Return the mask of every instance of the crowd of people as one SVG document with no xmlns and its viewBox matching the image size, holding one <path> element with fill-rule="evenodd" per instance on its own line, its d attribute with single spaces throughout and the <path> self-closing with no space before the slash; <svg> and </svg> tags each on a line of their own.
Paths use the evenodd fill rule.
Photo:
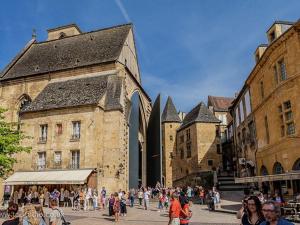
<svg viewBox="0 0 300 225">
<path fill-rule="evenodd" d="M 103 187 L 98 192 L 97 189 L 77 187 L 79 188 L 67 189 L 62 188 L 59 190 L 55 189 L 50 192 L 46 187 L 39 187 L 31 188 L 26 192 L 20 189 L 12 194 L 8 208 L 9 219 L 2 224 L 7 225 L 23 224 L 28 225 L 45 225 L 46 218 L 49 219 L 51 225 L 68 224 L 63 216 L 62 207 L 70 207 L 74 210 L 108 210 L 109 216 L 113 217 L 115 222 L 119 221 L 120 217 L 125 217 L 127 214 L 127 207 L 132 207 L 136 206 L 148 211 L 150 200 L 157 202 L 157 212 L 168 212 L 170 225 L 188 225 L 192 214 L 190 207 L 192 201 L 201 204 L 207 204 L 208 209 L 212 211 L 220 207 L 221 200 L 219 192 L 215 186 L 211 189 L 205 189 L 201 186 L 180 188 L 162 188 L 158 182 L 155 188 L 147 187 L 141 187 L 137 189 L 132 188 L 128 192 L 121 190 L 108 196 L 106 189 Z M 280 217 L 280 207 L 285 201 L 277 191 L 271 199 L 259 192 L 254 195 L 247 194 L 243 201 L 243 207 L 237 212 L 237 218 L 241 220 L 241 225 L 290 225 L 291 223 L 285 220 Z M 45 215 L 43 211 L 43 207 L 50 207 L 51 211 L 50 215 Z M 22 213 L 17 216 L 19 206 L 23 208 Z"/>
<path fill-rule="evenodd" d="M 269 198 L 270 197 L 262 194 L 263 193 L 258 192 L 253 195 L 246 195 L 242 203 L 242 207 L 237 213 L 237 218 L 241 220 L 241 225 L 289 225 L 293 224 L 286 220 L 281 217 L 281 207 L 284 203 L 283 197 L 276 191 L 273 197 Z"/>
<path fill-rule="evenodd" d="M 94 210 L 100 208 L 105 208 L 106 200 L 106 191 L 104 187 L 99 192 L 95 189 L 83 187 L 72 188 L 68 189 L 62 188 L 59 190 L 55 189 L 50 192 L 46 187 L 39 187 L 33 186 L 35 187 L 29 188 L 27 192 L 21 188 L 13 192 L 14 193 L 10 197 L 9 201 L 14 203 L 19 206 L 23 206 L 29 204 L 39 204 L 44 207 L 50 207 L 50 200 L 54 199 L 59 207 L 70 207 L 74 210 Z"/>
</svg>

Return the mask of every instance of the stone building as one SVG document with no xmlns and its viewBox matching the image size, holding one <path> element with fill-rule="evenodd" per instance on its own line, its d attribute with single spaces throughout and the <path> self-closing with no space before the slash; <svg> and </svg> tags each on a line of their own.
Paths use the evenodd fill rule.
<svg viewBox="0 0 300 225">
<path fill-rule="evenodd" d="M 256 162 L 257 145 L 256 138 L 256 132 L 254 118 L 251 105 L 249 88 L 246 84 L 244 86 L 233 102 L 230 108 L 233 119 L 233 134 L 236 152 L 235 153 L 237 158 L 236 162 L 237 174 L 238 177 L 245 177 L 257 175 L 256 174 L 257 167 Z"/>
<path fill-rule="evenodd" d="M 1 73 L 0 86 L 0 105 L 7 109 L 6 118 L 8 122 L 19 122 L 19 127 L 32 138 L 25 140 L 23 144 L 32 147 L 31 153 L 22 153 L 16 155 L 18 162 L 15 166 L 13 175 L 6 180 L 6 184 L 10 185 L 43 184 L 66 184 L 89 183 L 98 188 L 104 186 L 110 191 L 115 191 L 120 188 L 125 190 L 141 183 L 146 184 L 146 133 L 148 121 L 151 110 L 151 100 L 142 87 L 137 57 L 132 23 L 88 32 L 83 32 L 74 24 L 48 30 L 48 40 L 39 42 L 34 38 L 28 42 L 24 48 L 6 67 Z M 80 181 L 76 181 L 76 174 L 83 170 L 87 171 L 83 176 Z M 46 180 L 54 174 L 58 175 L 57 182 Z M 24 174 L 20 177 L 20 172 L 31 171 Z M 70 172 L 67 178 L 65 171 Z"/>
<path fill-rule="evenodd" d="M 178 114 L 175 106 L 171 98 L 172 97 L 168 97 L 164 110 L 163 110 L 161 122 L 162 122 L 162 139 L 163 159 L 162 163 L 163 168 L 162 170 L 165 181 L 165 183 L 164 181 L 166 187 L 172 187 L 173 185 L 173 172 L 172 174 L 173 167 L 176 167 L 176 164 L 174 164 L 173 160 L 175 156 L 177 144 L 176 145 L 177 141 L 176 137 L 177 135 L 177 130 L 180 126 L 182 121 L 181 120 Z"/>
<path fill-rule="evenodd" d="M 254 118 L 256 130 L 257 148 L 256 160 L 257 162 L 257 174 L 260 175 L 251 179 L 243 179 L 237 181 L 239 182 L 257 182 L 265 187 L 269 186 L 271 191 L 278 190 L 284 193 L 292 194 L 300 191 L 299 179 L 300 159 L 299 149 L 300 143 L 299 134 L 300 130 L 298 122 L 300 119 L 299 106 L 300 66 L 300 22 L 293 23 L 282 21 L 276 21 L 267 32 L 268 44 L 259 46 L 255 53 L 256 64 L 246 80 L 245 85 L 249 90 L 251 101 L 252 115 Z"/>
<path fill-rule="evenodd" d="M 217 118 L 222 122 L 218 125 L 219 129 L 218 135 L 220 138 L 221 143 L 217 147 L 219 153 L 222 154 L 222 165 L 223 171 L 230 170 L 232 170 L 233 162 L 232 160 L 233 150 L 232 146 L 229 143 L 231 140 L 229 136 L 229 130 L 228 125 L 231 120 L 232 120 L 229 112 L 229 108 L 234 99 L 235 98 L 226 97 L 208 96 L 208 102 L 207 104 L 209 109 L 212 111 L 216 118 Z"/>
<path fill-rule="evenodd" d="M 177 130 L 176 139 L 176 151 L 173 155 L 173 161 L 175 166 L 173 166 L 173 183 L 176 185 L 196 184 L 196 179 L 201 179 L 202 174 L 216 170 L 221 161 L 221 155 L 216 146 L 220 145 L 220 139 L 216 136 L 220 122 L 202 101 L 188 113 L 186 115 L 180 126 Z"/>
</svg>

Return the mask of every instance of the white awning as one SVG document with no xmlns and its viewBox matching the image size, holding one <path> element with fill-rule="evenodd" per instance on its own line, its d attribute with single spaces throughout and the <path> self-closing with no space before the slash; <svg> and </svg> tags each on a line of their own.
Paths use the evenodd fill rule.
<svg viewBox="0 0 300 225">
<path fill-rule="evenodd" d="M 300 180 L 300 171 L 293 171 L 285 173 L 273 175 L 257 176 L 249 177 L 235 178 L 235 183 L 252 183 L 269 181 L 273 181 L 290 180 Z"/>
<path fill-rule="evenodd" d="M 16 172 L 3 182 L 4 185 L 31 185 L 54 184 L 83 184 L 87 182 L 87 179 L 93 170 L 91 169 L 82 169 L 78 170 L 59 170 L 45 171 L 23 172 Z"/>
</svg>

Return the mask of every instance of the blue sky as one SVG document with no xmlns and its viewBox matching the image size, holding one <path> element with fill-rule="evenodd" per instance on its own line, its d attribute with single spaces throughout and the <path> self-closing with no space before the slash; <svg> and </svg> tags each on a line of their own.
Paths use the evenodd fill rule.
<svg viewBox="0 0 300 225">
<path fill-rule="evenodd" d="M 299 19 L 300 1 L 296 0 L 283 1 L 279 0 L 151 0 L 87 0 L 83 1 L 75 0 L 71 1 L 53 0 L 29 0 L 25 1 L 7 0 L 1 1 L 0 16 L 0 70 L 4 67 L 24 46 L 30 39 L 33 27 L 37 32 L 38 41 L 46 40 L 46 29 L 71 23 L 75 23 L 84 31 L 88 31 L 133 21 L 135 27 L 140 68 L 142 73 L 142 84 L 153 100 L 158 93 L 162 94 L 164 101 L 168 95 L 172 96 L 177 109 L 183 111 L 188 111 L 200 101 L 207 101 L 207 95 L 226 96 L 233 96 L 240 88 L 254 65 L 253 53 L 258 45 L 267 41 L 265 32 L 275 20 L 282 20 L 295 21 Z"/>
</svg>

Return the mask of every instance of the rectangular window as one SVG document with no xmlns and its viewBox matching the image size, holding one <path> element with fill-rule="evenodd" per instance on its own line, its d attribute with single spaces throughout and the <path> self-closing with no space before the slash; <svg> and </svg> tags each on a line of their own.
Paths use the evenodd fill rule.
<svg viewBox="0 0 300 225">
<path fill-rule="evenodd" d="M 278 83 L 278 76 L 277 67 L 275 64 L 273 68 L 274 74 L 274 78 L 276 86 Z"/>
<path fill-rule="evenodd" d="M 294 122 L 290 122 L 292 123 L 287 123 L 287 135 L 290 135 L 295 134 L 295 129 Z"/>
<path fill-rule="evenodd" d="M 60 123 L 55 125 L 57 126 L 56 127 L 57 135 L 61 135 L 62 133 L 62 124 Z"/>
<path fill-rule="evenodd" d="M 183 159 L 184 159 L 184 150 L 182 149 L 180 149 L 180 158 Z"/>
<path fill-rule="evenodd" d="M 246 109 L 245 115 L 248 116 L 251 112 L 251 107 L 250 96 L 249 89 L 245 94 L 244 98 L 245 100 L 245 111 Z"/>
<path fill-rule="evenodd" d="M 239 106 L 237 106 L 235 110 L 235 116 L 236 126 L 238 127 L 240 123 L 239 114 Z"/>
<path fill-rule="evenodd" d="M 191 158 L 191 143 L 187 143 L 187 147 L 186 145 L 187 151 L 187 158 Z"/>
<path fill-rule="evenodd" d="M 284 61 L 283 59 L 278 62 L 278 63 L 280 70 L 280 77 L 281 81 L 283 81 L 287 79 L 286 66 Z"/>
<path fill-rule="evenodd" d="M 80 151 L 78 150 L 74 151 L 71 151 L 71 168 L 74 169 L 79 169 L 80 167 Z"/>
<path fill-rule="evenodd" d="M 290 101 L 286 101 L 285 103 L 284 101 L 284 109 L 286 110 L 291 108 L 291 102 Z"/>
<path fill-rule="evenodd" d="M 293 119 L 293 116 L 292 111 L 289 111 L 285 113 L 285 120 L 288 121 L 289 121 Z"/>
<path fill-rule="evenodd" d="M 170 141 L 173 141 L 173 137 L 174 136 L 170 135 Z"/>
<path fill-rule="evenodd" d="M 54 152 L 54 162 L 55 166 L 60 166 L 61 164 L 62 159 L 61 155 L 62 155 L 61 151 L 58 151 Z"/>
<path fill-rule="evenodd" d="M 39 141 L 44 142 L 47 140 L 47 135 L 48 125 L 46 124 L 42 124 L 44 125 L 40 125 L 40 136 Z"/>
<path fill-rule="evenodd" d="M 269 144 L 270 138 L 269 134 L 268 119 L 266 115 L 264 119 L 265 125 L 266 137 L 266 141 L 268 145 Z"/>
<path fill-rule="evenodd" d="M 183 143 L 184 141 L 184 135 L 181 135 L 180 138 L 180 143 Z"/>
<path fill-rule="evenodd" d="M 80 125 L 81 127 L 80 121 L 74 121 L 73 123 L 72 121 L 73 129 L 72 139 L 80 139 Z"/>
<path fill-rule="evenodd" d="M 208 166 L 213 166 L 213 160 L 212 159 L 208 159 L 207 162 Z"/>
<path fill-rule="evenodd" d="M 244 109 L 243 105 L 243 101 L 240 101 L 239 105 L 241 106 L 239 106 L 240 112 L 240 120 L 241 118 L 240 122 L 242 123 L 243 122 L 245 117 L 244 116 L 244 110 L 242 109 Z"/>
<path fill-rule="evenodd" d="M 46 168 L 46 152 L 39 152 L 38 155 L 37 168 L 38 170 L 42 170 Z"/>
<path fill-rule="evenodd" d="M 264 86 L 263 81 L 260 81 L 260 89 L 261 99 L 264 99 Z"/>
<path fill-rule="evenodd" d="M 187 141 L 190 140 L 190 129 L 186 130 L 186 137 Z"/>
</svg>

